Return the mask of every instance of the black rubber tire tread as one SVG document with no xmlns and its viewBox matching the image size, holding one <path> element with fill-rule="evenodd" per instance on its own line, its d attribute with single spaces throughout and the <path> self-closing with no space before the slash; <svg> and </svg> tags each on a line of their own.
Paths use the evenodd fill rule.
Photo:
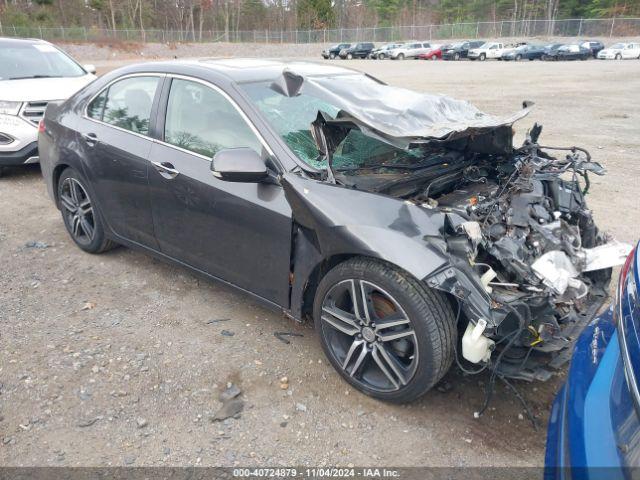
<svg viewBox="0 0 640 480">
<path fill-rule="evenodd" d="M 326 274 L 319 284 L 314 301 L 314 321 L 325 353 L 336 370 L 350 383 L 364 393 L 384 401 L 396 403 L 406 403 L 421 397 L 443 377 L 452 365 L 454 358 L 454 344 L 457 340 L 457 330 L 454 311 L 444 294 L 432 289 L 406 272 L 386 262 L 366 257 L 355 257 L 339 264 Z M 346 375 L 334 359 L 325 342 L 320 327 L 320 315 L 322 303 L 327 291 L 336 283 L 347 278 L 362 278 L 376 283 L 389 292 L 401 305 L 411 320 L 418 339 L 419 363 L 416 372 L 407 385 L 394 392 L 380 392 L 362 388 Z"/>
<path fill-rule="evenodd" d="M 86 245 L 79 243 L 67 229 L 70 236 L 77 246 L 88 253 L 97 254 L 103 253 L 117 247 L 117 243 L 106 237 L 103 224 L 102 215 L 96 199 L 91 196 L 91 202 L 94 212 L 94 220 L 95 236 L 93 240 L 90 244 Z M 60 188 L 64 180 L 68 178 L 75 178 L 82 184 L 85 190 L 88 183 L 84 177 L 76 170 L 71 167 L 67 167 L 61 174 L 58 180 L 57 191 L 59 196 Z M 63 221 L 66 227 L 66 221 L 64 217 L 64 212 L 58 203 L 58 207 L 63 215 Z"/>
</svg>

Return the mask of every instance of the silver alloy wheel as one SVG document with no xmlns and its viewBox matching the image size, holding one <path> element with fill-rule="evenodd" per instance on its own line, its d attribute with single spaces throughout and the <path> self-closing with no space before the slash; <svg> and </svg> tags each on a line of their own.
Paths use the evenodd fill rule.
<svg viewBox="0 0 640 480">
<path fill-rule="evenodd" d="M 75 239 L 81 243 L 89 243 L 93 240 L 95 233 L 95 226 L 94 213 L 90 198 L 87 192 L 77 179 L 69 177 L 64 180 L 60 193 L 59 199 L 71 234 Z"/>
<path fill-rule="evenodd" d="M 336 284 L 327 293 L 322 303 L 321 324 L 322 332 L 332 356 L 341 369 L 357 383 L 371 390 L 382 392 L 389 392 L 398 390 L 408 383 L 415 373 L 418 363 L 418 347 L 417 338 L 410 319 L 396 300 L 387 292 L 373 283 L 359 279 L 347 279 Z"/>
</svg>

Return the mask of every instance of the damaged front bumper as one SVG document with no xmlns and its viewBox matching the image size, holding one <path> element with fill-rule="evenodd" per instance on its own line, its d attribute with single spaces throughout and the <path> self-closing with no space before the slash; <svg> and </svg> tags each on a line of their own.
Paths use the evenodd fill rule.
<svg viewBox="0 0 640 480">
<path fill-rule="evenodd" d="M 460 317 L 469 321 L 462 337 L 462 356 L 471 363 L 488 364 L 501 376 L 523 380 L 547 380 L 570 359 L 571 347 L 585 326 L 597 313 L 608 297 L 608 286 L 612 268 L 623 263 L 631 248 L 599 232 L 585 203 L 589 173 L 604 174 L 602 167 L 592 162 L 586 151 L 574 149 L 565 158 L 557 159 L 545 153 L 541 147 L 530 142 L 515 153 L 514 170 L 508 172 L 491 187 L 485 184 L 492 182 L 490 174 L 479 179 L 470 179 L 469 183 L 426 204 L 427 208 L 438 209 L 447 215 L 439 248 L 449 255 L 450 263 L 424 279 L 428 286 L 450 293 L 460 304 Z M 584 178 L 584 189 L 578 178 Z"/>
</svg>

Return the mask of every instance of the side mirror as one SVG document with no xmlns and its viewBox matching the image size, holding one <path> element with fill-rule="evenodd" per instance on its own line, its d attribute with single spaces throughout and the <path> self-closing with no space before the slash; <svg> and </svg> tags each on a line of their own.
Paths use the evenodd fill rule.
<svg viewBox="0 0 640 480">
<path fill-rule="evenodd" d="M 91 74 L 95 74 L 96 73 L 96 69 L 95 65 L 89 64 L 87 64 L 83 66 L 84 70 Z"/>
<path fill-rule="evenodd" d="M 258 183 L 267 178 L 268 174 L 267 166 L 259 154 L 250 148 L 233 148 L 221 150 L 214 155 L 211 165 L 212 174 L 217 178 L 224 181 L 250 183 Z"/>
</svg>

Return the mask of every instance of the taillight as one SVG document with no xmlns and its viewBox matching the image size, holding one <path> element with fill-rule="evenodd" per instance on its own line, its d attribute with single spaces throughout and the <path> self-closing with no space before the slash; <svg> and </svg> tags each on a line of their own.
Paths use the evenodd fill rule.
<svg viewBox="0 0 640 480">
<path fill-rule="evenodd" d="M 38 131 L 39 133 L 43 133 L 45 132 L 45 128 L 44 119 L 41 119 L 38 124 Z"/>
<path fill-rule="evenodd" d="M 628 274 L 632 264 L 635 254 L 636 247 L 634 247 L 631 251 L 626 260 L 621 270 L 620 276 L 620 280 L 625 280 Z"/>
<path fill-rule="evenodd" d="M 616 323 L 618 322 L 618 316 L 622 314 L 621 309 L 621 303 L 626 286 L 628 276 L 632 266 L 635 256 L 636 246 L 631 251 L 626 259 L 624 264 L 620 272 L 618 284 L 616 291 L 615 312 L 616 312 L 613 318 Z"/>
</svg>

